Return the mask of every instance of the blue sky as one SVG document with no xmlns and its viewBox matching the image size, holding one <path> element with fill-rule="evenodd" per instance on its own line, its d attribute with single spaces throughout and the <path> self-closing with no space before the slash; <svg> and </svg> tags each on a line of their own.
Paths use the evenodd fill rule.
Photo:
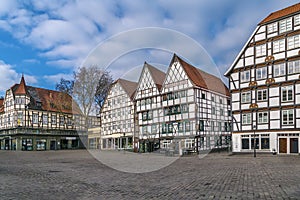
<svg viewBox="0 0 300 200">
<path fill-rule="evenodd" d="M 116 1 L 112 0 L 41 0 L 37 1 L 1 0 L 0 9 L 0 91 L 4 91 L 14 84 L 19 82 L 21 75 L 24 74 L 28 85 L 53 89 L 61 77 L 70 78 L 73 71 L 77 69 L 95 47 L 115 35 L 133 29 L 147 27 L 155 27 L 171 29 L 184 34 L 199 43 L 211 57 L 222 75 L 229 67 L 259 22 L 272 12 L 299 2 L 294 0 L 253 0 L 249 1 L 243 0 L 187 0 L 183 1 L 175 0 L 156 0 L 152 1 L 142 0 L 137 1 L 127 0 Z M 120 68 L 129 69 L 143 63 L 143 61 L 168 65 L 171 59 L 172 53 L 159 50 L 148 50 L 133 52 L 122 56 L 114 64 Z M 177 41 L 170 41 L 176 45 L 181 45 L 186 48 L 184 44 L 176 44 Z M 157 38 L 157 39 L 165 42 L 166 38 Z M 115 77 L 120 76 L 120 71 Z M 112 73 L 118 73 L 112 69 Z M 189 60 L 192 64 L 194 60 Z"/>
</svg>

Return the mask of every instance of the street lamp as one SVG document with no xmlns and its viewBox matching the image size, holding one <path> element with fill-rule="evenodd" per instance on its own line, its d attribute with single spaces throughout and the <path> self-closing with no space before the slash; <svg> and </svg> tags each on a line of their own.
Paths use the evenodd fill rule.
<svg viewBox="0 0 300 200">
<path fill-rule="evenodd" d="M 254 140 L 253 144 L 254 142 L 254 159 L 256 156 L 256 135 L 255 131 L 256 129 L 256 125 L 253 125 L 253 129 L 254 135 L 253 133 Z"/>
<path fill-rule="evenodd" d="M 174 144 L 174 154 L 175 152 L 176 146 L 175 141 L 176 133 L 178 129 L 178 124 L 179 123 L 175 122 L 173 124 L 174 135 L 173 133 L 174 138 L 173 138 L 175 146 Z M 179 148 L 178 146 L 178 149 L 180 152 Z"/>
</svg>

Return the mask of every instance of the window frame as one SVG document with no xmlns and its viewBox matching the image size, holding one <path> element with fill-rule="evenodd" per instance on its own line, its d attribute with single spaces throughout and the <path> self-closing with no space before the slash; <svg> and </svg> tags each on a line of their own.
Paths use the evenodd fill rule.
<svg viewBox="0 0 300 200">
<path fill-rule="evenodd" d="M 241 93 L 241 103 L 250 103 L 251 101 L 251 91 L 247 91 L 249 92 L 245 92 Z M 249 94 L 249 100 L 247 97 Z M 246 97 L 247 98 L 244 97 L 245 95 Z"/>
<path fill-rule="evenodd" d="M 268 98 L 268 90 L 266 89 L 260 89 L 262 90 L 257 90 L 257 98 L 256 96 L 257 101 L 266 101 Z M 259 93 L 263 93 L 261 95 L 261 100 L 259 97 Z M 265 92 L 265 96 L 264 94 Z"/>
<path fill-rule="evenodd" d="M 267 73 L 268 75 L 267 71 L 267 67 L 263 67 L 261 68 L 257 68 L 256 71 L 256 78 L 257 80 L 266 79 L 267 77 Z"/>
<path fill-rule="evenodd" d="M 290 86 L 285 86 L 281 88 L 281 101 L 284 102 L 289 102 L 294 100 L 294 90 L 293 86 L 289 85 Z M 290 99 L 289 96 L 289 91 L 291 91 L 292 92 L 291 97 Z M 285 96 L 285 100 L 284 98 Z"/>
<path fill-rule="evenodd" d="M 269 113 L 267 112 L 258 112 L 258 124 L 265 124 L 269 122 Z"/>
<path fill-rule="evenodd" d="M 273 75 L 274 77 L 278 77 L 286 75 L 286 64 L 284 63 L 281 63 L 273 65 Z M 275 72 L 278 71 L 278 73 Z M 283 71 L 282 69 L 283 67 Z"/>
<path fill-rule="evenodd" d="M 282 125 L 294 125 L 294 110 L 290 109 L 291 110 L 282 110 Z M 283 116 L 286 115 L 286 120 L 284 120 L 285 117 Z M 292 119 L 289 118 L 292 116 Z"/>
<path fill-rule="evenodd" d="M 242 124 L 244 125 L 248 125 L 252 123 L 252 118 L 251 113 L 246 113 L 242 114 Z M 243 119 L 246 117 L 246 120 Z"/>
</svg>

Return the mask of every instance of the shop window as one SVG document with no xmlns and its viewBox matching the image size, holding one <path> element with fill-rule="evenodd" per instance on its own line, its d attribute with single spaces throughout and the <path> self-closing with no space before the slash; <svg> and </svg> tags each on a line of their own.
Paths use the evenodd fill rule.
<svg viewBox="0 0 300 200">
<path fill-rule="evenodd" d="M 270 149 L 269 138 L 261 138 L 261 149 Z"/>
</svg>

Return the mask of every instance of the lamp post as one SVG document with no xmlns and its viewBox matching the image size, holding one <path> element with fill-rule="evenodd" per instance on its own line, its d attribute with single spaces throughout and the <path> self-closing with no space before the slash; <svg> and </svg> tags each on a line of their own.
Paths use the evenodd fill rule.
<svg viewBox="0 0 300 200">
<path fill-rule="evenodd" d="M 173 137 L 174 143 L 175 141 L 176 133 L 178 129 L 178 124 L 179 123 L 175 122 L 173 124 L 174 135 L 173 133 L 174 139 Z M 174 147 L 174 152 L 175 154 L 176 145 L 175 143 Z M 178 143 L 178 149 L 180 155 L 180 150 L 179 145 Z"/>
<path fill-rule="evenodd" d="M 256 156 L 256 135 L 255 131 L 256 129 L 256 125 L 253 125 L 253 131 L 254 135 L 253 133 L 254 140 L 253 144 L 254 142 L 254 159 Z"/>
</svg>

